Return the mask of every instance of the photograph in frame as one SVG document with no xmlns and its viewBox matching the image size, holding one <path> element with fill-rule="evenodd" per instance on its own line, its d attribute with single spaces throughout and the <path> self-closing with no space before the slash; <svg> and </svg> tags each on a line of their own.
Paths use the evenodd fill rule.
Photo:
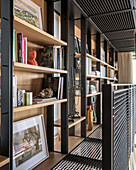
<svg viewBox="0 0 136 170">
<path fill-rule="evenodd" d="M 33 25 L 42 30 L 43 30 L 42 22 L 41 9 L 41 8 L 30 0 L 14 0 L 14 15 L 19 18 Z"/>
<path fill-rule="evenodd" d="M 16 170 L 20 170 L 24 169 L 26 170 L 34 168 L 36 166 L 44 160 L 48 158 L 49 157 L 49 153 L 48 151 L 46 135 L 45 130 L 43 115 L 39 115 L 41 116 L 37 116 L 19 121 L 13 123 L 13 169 Z"/>
</svg>

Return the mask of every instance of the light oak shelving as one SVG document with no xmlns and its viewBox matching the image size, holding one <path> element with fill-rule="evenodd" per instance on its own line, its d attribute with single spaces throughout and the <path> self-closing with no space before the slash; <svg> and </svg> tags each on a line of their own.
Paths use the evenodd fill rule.
<svg viewBox="0 0 136 170">
<path fill-rule="evenodd" d="M 0 167 L 1 167 L 9 163 L 9 158 L 8 158 L 4 156 L 1 156 L 0 154 Z"/>
<path fill-rule="evenodd" d="M 47 73 L 45 74 L 49 73 L 48 74 L 58 73 L 63 74 L 67 74 L 67 71 L 65 70 L 63 70 L 51 68 L 38 66 L 27 64 L 20 63 L 16 62 L 14 62 L 14 70 L 17 71 L 33 72 L 40 73 Z"/>
<path fill-rule="evenodd" d="M 23 34 L 26 38 L 27 36 L 28 41 L 42 46 L 47 45 L 53 46 L 54 45 L 63 46 L 67 46 L 67 43 L 63 41 L 58 39 L 46 32 L 30 24 L 19 18 L 15 16 L 14 17 L 14 29 L 18 32 L 23 32 Z"/>
<path fill-rule="evenodd" d="M 16 107 L 13 109 L 14 113 L 17 112 L 21 112 L 22 111 L 34 109 L 44 107 L 51 105 L 56 104 L 67 102 L 67 99 L 64 99 L 60 100 L 55 100 L 43 103 L 30 105 L 28 106 L 24 106 Z"/>
<path fill-rule="evenodd" d="M 78 118 L 73 120 L 75 121 L 73 122 L 69 122 L 68 127 L 69 128 L 70 128 L 78 124 L 87 118 L 83 116 L 79 119 Z M 59 127 L 61 127 L 61 120 L 60 119 L 55 121 L 54 122 L 54 126 Z"/>
</svg>

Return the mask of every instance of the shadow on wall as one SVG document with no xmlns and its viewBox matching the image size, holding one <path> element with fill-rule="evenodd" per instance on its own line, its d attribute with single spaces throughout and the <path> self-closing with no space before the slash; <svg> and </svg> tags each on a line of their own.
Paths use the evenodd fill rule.
<svg viewBox="0 0 136 170">
<path fill-rule="evenodd" d="M 119 83 L 122 84 L 129 84 L 127 83 L 132 84 L 133 82 L 133 60 L 132 53 L 130 52 L 126 52 L 122 53 L 119 53 L 118 56 L 118 62 L 119 70 L 118 74 L 119 78 Z"/>
</svg>

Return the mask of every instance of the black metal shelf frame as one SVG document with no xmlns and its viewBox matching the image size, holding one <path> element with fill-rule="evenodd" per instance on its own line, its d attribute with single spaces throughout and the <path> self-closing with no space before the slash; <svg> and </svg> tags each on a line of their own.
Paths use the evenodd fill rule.
<svg viewBox="0 0 136 170">
<path fill-rule="evenodd" d="M 135 109 L 136 101 L 136 85 L 122 85 L 117 84 L 113 85 L 103 85 L 103 120 L 102 125 L 103 123 L 102 130 L 102 148 L 103 162 L 102 160 L 103 167 L 102 165 L 103 170 L 109 169 L 113 170 L 114 169 L 118 170 L 123 169 L 123 170 L 128 169 L 129 165 L 130 156 L 133 151 L 134 147 L 134 136 L 136 131 L 135 126 L 136 128 L 136 107 Z M 116 86 L 119 89 L 115 90 Z"/>
</svg>

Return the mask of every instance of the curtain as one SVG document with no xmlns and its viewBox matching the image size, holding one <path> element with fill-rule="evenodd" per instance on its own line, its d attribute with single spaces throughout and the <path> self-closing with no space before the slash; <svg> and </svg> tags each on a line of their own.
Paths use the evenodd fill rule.
<svg viewBox="0 0 136 170">
<path fill-rule="evenodd" d="M 133 61 L 132 57 L 132 53 L 130 52 L 128 53 L 119 53 L 118 58 L 118 63 L 119 69 L 118 76 L 120 85 L 121 84 L 129 84 L 127 83 L 132 84 L 133 82 L 133 66 L 132 59 Z"/>
</svg>

